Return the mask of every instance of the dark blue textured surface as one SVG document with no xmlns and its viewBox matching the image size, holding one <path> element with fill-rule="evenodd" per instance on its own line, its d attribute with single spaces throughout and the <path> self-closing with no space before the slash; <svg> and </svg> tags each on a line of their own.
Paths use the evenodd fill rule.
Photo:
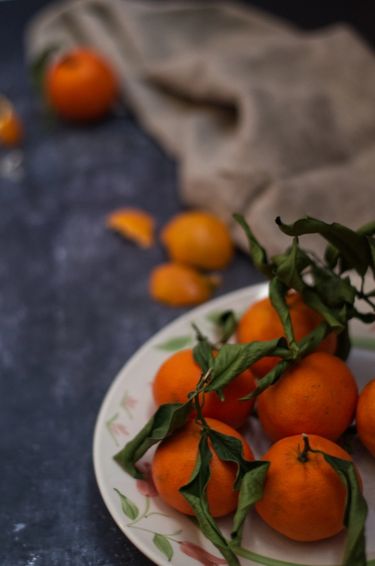
<svg viewBox="0 0 375 566">
<path fill-rule="evenodd" d="M 177 193 L 176 166 L 141 129 L 130 114 L 109 120 L 89 129 L 47 123 L 31 87 L 22 58 L 21 36 L 24 23 L 44 0 L 0 2 L 0 91 L 10 96 L 24 120 L 27 133 L 25 145 L 25 177 L 20 183 L 0 179 L 0 475 L 0 564 L 4 566 L 137 566 L 151 564 L 122 534 L 110 518 L 98 493 L 93 474 L 91 448 L 94 423 L 102 399 L 115 374 L 134 351 L 150 336 L 183 311 L 167 309 L 148 299 L 147 284 L 150 269 L 165 258 L 160 247 L 145 252 L 121 241 L 104 229 L 105 214 L 117 207 L 129 205 L 142 207 L 156 216 L 159 226 L 181 208 Z M 244 255 L 238 253 L 230 269 L 225 272 L 220 294 L 260 280 Z"/>
</svg>

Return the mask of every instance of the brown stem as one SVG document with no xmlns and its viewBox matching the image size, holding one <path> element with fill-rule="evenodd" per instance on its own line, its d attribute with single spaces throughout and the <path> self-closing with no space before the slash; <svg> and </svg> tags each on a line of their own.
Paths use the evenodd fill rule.
<svg viewBox="0 0 375 566">
<path fill-rule="evenodd" d="M 304 443 L 304 447 L 302 451 L 298 456 L 299 461 L 303 463 L 305 463 L 309 460 L 308 456 L 308 452 L 312 450 L 311 449 L 309 442 L 309 439 L 307 435 L 303 433 L 302 435 Z"/>
</svg>

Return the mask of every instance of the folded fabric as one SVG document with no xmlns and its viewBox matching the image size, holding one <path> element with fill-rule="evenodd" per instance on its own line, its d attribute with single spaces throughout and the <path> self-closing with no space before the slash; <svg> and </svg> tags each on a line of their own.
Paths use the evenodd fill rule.
<svg viewBox="0 0 375 566">
<path fill-rule="evenodd" d="M 53 48 L 64 51 L 79 43 L 91 46 L 102 52 L 113 64 L 120 78 L 124 97 L 142 123 L 179 162 L 181 198 L 185 204 L 210 210 L 218 214 L 230 224 L 238 242 L 244 246 L 243 234 L 234 225 L 232 213 L 238 211 L 244 214 L 261 241 L 266 243 L 271 254 L 280 251 L 285 243 L 273 221 L 277 215 L 288 222 L 307 214 L 357 227 L 373 219 L 375 199 L 375 67 L 373 54 L 355 33 L 342 24 L 311 33 L 301 32 L 284 23 L 251 9 L 227 3 L 188 3 L 110 0 L 77 0 L 52 5 L 43 10 L 29 26 L 26 39 L 28 59 L 35 60 Z"/>
</svg>

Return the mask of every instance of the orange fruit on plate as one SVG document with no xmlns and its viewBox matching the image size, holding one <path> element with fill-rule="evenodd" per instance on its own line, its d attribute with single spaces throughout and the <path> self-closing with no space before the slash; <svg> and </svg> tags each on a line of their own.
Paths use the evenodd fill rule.
<svg viewBox="0 0 375 566">
<path fill-rule="evenodd" d="M 285 438 L 275 443 L 261 459 L 271 462 L 266 477 L 262 499 L 256 503 L 256 510 L 263 520 L 271 527 L 288 538 L 297 541 L 317 541 L 331 537 L 343 530 L 346 499 L 346 488 L 342 480 L 334 469 L 325 460 L 322 454 L 308 452 L 306 461 L 300 458 L 304 447 L 304 442 L 302 434 Z M 351 456 L 344 450 L 333 442 L 316 435 L 308 435 L 311 448 L 351 462 Z"/>
<path fill-rule="evenodd" d="M 63 118 L 75 121 L 89 121 L 96 120 L 104 116 L 110 109 L 118 96 L 119 90 L 118 80 L 109 63 L 99 54 L 87 48 L 77 48 L 60 56 L 48 69 L 44 81 L 44 88 L 47 100 L 53 109 Z"/>
<path fill-rule="evenodd" d="M 164 228 L 161 235 L 161 239 L 167 250 L 172 260 L 184 264 L 190 265 L 198 268 L 210 270 L 222 269 L 229 264 L 233 256 L 234 250 L 230 233 L 225 223 L 212 213 L 201 211 L 192 211 L 180 214 L 174 217 Z"/>
<path fill-rule="evenodd" d="M 155 453 L 152 463 L 152 477 L 160 497 L 169 505 L 180 512 L 190 515 L 194 514 L 189 504 L 179 490 L 183 486 L 189 482 L 196 463 L 201 432 L 200 427 L 195 421 L 191 421 L 167 439 L 160 443 Z M 209 441 L 212 454 L 212 459 L 210 463 L 210 469 L 211 475 L 208 483 L 207 492 L 208 506 L 211 513 L 214 517 L 220 517 L 231 513 L 236 507 L 238 499 L 238 492 L 233 489 L 237 471 L 236 464 L 220 460 Z M 248 460 L 253 460 L 252 451 L 243 436 L 230 426 L 215 419 L 207 419 L 208 426 L 214 430 L 241 440 L 244 458 Z"/>
<path fill-rule="evenodd" d="M 180 307 L 193 305 L 201 303 L 209 299 L 213 293 L 218 281 L 217 277 L 203 275 L 191 267 L 176 263 L 170 262 L 155 267 L 151 273 L 149 284 L 149 288 L 151 297 L 160 302 L 175 307 Z"/>
<path fill-rule="evenodd" d="M 238 342 L 243 343 L 255 341 L 266 341 L 275 339 L 284 336 L 284 330 L 278 315 L 269 298 L 265 298 L 256 302 L 250 306 L 240 319 L 236 334 Z M 312 309 L 304 303 L 301 297 L 298 293 L 292 292 L 287 297 L 287 303 L 289 308 L 293 329 L 297 342 L 307 335 L 322 321 L 322 317 Z M 266 356 L 255 363 L 252 368 L 256 376 L 262 377 L 272 370 L 275 365 L 281 360 L 275 356 Z M 337 341 L 335 333 L 331 333 L 326 338 L 318 347 L 317 350 L 327 352 L 331 354 L 335 353 Z"/>
<path fill-rule="evenodd" d="M 356 417 L 357 431 L 360 439 L 365 446 L 375 458 L 375 379 L 372 379 L 365 387 L 360 394 L 357 409 Z"/>
<path fill-rule="evenodd" d="M 276 383 L 268 388 L 258 397 L 257 408 L 259 419 L 267 435 L 273 440 L 300 433 L 315 434 L 334 440 L 338 438 L 352 422 L 356 408 L 358 396 L 358 390 L 356 382 L 348 366 L 338 357 L 322 352 L 314 352 L 301 360 L 284 373 Z"/>
<path fill-rule="evenodd" d="M 158 406 L 165 403 L 183 403 L 187 401 L 189 392 L 194 391 L 201 375 L 201 369 L 194 359 L 192 349 L 185 349 L 175 353 L 162 364 L 157 372 L 152 385 L 154 399 Z M 234 428 L 238 428 L 244 425 L 254 405 L 254 400 L 240 401 L 240 398 L 254 390 L 256 385 L 255 380 L 249 369 L 240 374 L 223 389 L 224 398 L 223 402 L 215 392 L 209 392 L 204 395 L 204 402 L 202 412 L 204 417 L 211 417 L 227 423 Z"/>
</svg>

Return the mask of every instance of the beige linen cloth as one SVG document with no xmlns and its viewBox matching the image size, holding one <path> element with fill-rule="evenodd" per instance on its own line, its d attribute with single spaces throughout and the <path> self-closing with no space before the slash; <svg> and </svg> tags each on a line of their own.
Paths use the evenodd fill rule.
<svg viewBox="0 0 375 566">
<path fill-rule="evenodd" d="M 124 99 L 134 110 L 140 121 L 179 162 L 181 198 L 185 204 L 210 210 L 218 214 L 230 224 L 239 243 L 244 244 L 242 233 L 235 226 L 231 216 L 236 210 L 244 214 L 258 237 L 272 253 L 284 248 L 285 242 L 273 221 L 279 214 L 285 222 L 307 214 L 357 227 L 375 217 L 375 64 L 372 52 L 353 31 L 342 25 L 326 28 L 314 33 L 302 32 L 257 11 L 227 3 L 103 0 L 76 0 L 54 4 L 40 13 L 28 28 L 26 42 L 28 58 L 33 61 L 53 46 L 61 52 L 78 44 L 93 46 L 112 62 L 120 77 Z"/>
</svg>

